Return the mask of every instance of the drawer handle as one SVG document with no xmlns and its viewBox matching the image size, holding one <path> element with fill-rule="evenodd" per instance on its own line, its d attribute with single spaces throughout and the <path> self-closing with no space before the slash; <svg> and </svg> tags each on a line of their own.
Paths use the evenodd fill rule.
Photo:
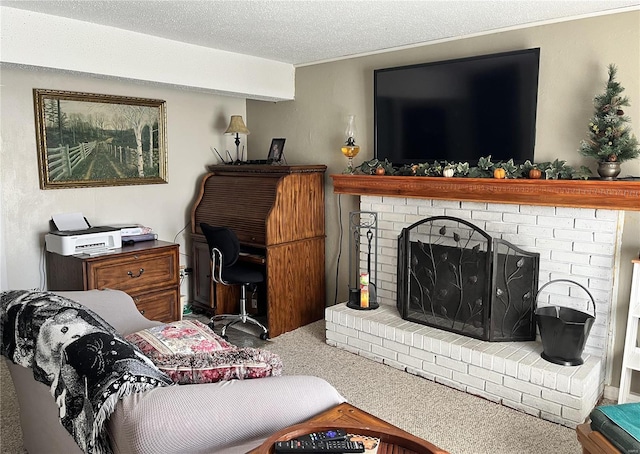
<svg viewBox="0 0 640 454">
<path fill-rule="evenodd" d="M 134 276 L 132 271 L 128 271 L 127 275 L 128 274 L 131 278 L 137 278 L 141 276 L 144 272 L 144 268 L 140 268 L 138 275 Z"/>
</svg>

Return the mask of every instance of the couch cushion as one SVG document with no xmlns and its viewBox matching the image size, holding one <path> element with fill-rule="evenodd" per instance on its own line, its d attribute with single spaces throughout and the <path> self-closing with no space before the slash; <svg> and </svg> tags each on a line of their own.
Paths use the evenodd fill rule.
<svg viewBox="0 0 640 454">
<path fill-rule="evenodd" d="M 203 383 L 210 383 L 224 380 L 257 378 L 282 375 L 282 363 L 278 355 L 262 349 L 237 347 L 229 343 L 215 333 L 206 325 L 196 320 L 182 320 L 146 329 L 126 336 L 127 340 L 139 347 L 141 351 L 151 359 L 159 369 L 166 373 L 175 382 L 180 384 Z"/>
</svg>

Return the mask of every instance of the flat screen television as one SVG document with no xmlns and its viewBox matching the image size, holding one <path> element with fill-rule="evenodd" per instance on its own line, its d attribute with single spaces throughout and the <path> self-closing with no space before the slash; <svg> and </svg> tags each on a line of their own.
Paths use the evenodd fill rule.
<svg viewBox="0 0 640 454">
<path fill-rule="evenodd" d="M 534 161 L 535 132 L 539 65 L 539 48 L 408 66 L 374 70 L 374 88 L 375 158 L 382 160 L 386 159 L 395 165 L 412 164 L 437 161 L 464 162 L 475 165 L 480 157 L 491 155 L 493 162 L 512 160 L 516 163 L 522 163 L 526 160 Z"/>
</svg>

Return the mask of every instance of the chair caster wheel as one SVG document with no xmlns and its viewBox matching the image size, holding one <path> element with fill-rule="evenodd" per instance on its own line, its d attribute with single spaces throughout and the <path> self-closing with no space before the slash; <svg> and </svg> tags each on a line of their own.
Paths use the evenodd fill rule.
<svg viewBox="0 0 640 454">
<path fill-rule="evenodd" d="M 262 340 L 266 340 L 270 338 L 269 337 L 268 333 L 264 333 L 260 334 L 260 336 L 261 341 Z"/>
</svg>

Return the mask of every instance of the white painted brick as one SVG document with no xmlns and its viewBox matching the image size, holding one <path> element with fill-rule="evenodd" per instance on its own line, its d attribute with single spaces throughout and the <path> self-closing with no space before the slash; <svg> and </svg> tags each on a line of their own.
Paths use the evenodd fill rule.
<svg viewBox="0 0 640 454">
<path fill-rule="evenodd" d="M 588 415 L 590 413 L 591 409 L 585 411 L 576 409 L 569 407 L 563 407 L 561 416 L 567 420 L 577 424 L 583 423 Z"/>
<path fill-rule="evenodd" d="M 417 215 L 418 213 L 418 207 L 415 205 L 402 205 L 394 204 L 392 207 L 393 212 L 396 213 L 401 213 L 406 214 Z"/>
<path fill-rule="evenodd" d="M 417 349 L 412 347 L 411 349 L 410 347 L 410 355 L 414 357 L 418 358 L 427 362 L 434 363 L 435 361 L 435 355 L 432 353 L 421 349 Z"/>
<path fill-rule="evenodd" d="M 526 205 L 520 205 L 520 212 L 523 214 L 541 215 L 552 216 L 554 215 L 556 210 L 555 207 L 551 206 Z"/>
<path fill-rule="evenodd" d="M 420 359 L 412 356 L 399 353 L 397 358 L 399 362 L 403 364 L 407 367 L 410 367 L 416 369 L 421 369 L 423 365 L 423 361 Z"/>
<path fill-rule="evenodd" d="M 349 328 L 345 326 L 337 326 L 335 331 L 348 337 L 357 337 L 359 332 L 352 328 Z"/>
<path fill-rule="evenodd" d="M 539 410 L 528 405 L 523 404 L 520 402 L 515 402 L 502 398 L 502 404 L 506 406 L 514 409 L 531 415 L 536 417 L 540 417 L 540 410 Z"/>
<path fill-rule="evenodd" d="M 502 398 L 500 396 L 492 394 L 483 390 L 480 390 L 476 388 L 469 386 L 466 387 L 466 392 L 470 394 L 478 396 L 490 401 L 497 403 L 501 403 Z"/>
<path fill-rule="evenodd" d="M 530 383 L 507 376 L 504 376 L 503 383 L 506 387 L 519 391 L 523 393 L 528 394 L 535 396 L 541 396 L 541 387 Z"/>
<path fill-rule="evenodd" d="M 409 353 L 410 347 L 401 343 L 384 339 L 383 342 L 383 347 L 387 348 L 396 352 L 408 355 Z"/>
<path fill-rule="evenodd" d="M 461 201 L 461 206 L 464 210 L 465 209 L 476 211 L 476 210 L 481 211 L 485 211 L 487 207 L 487 204 L 483 202 Z"/>
<path fill-rule="evenodd" d="M 465 392 L 465 386 L 462 385 L 453 380 L 444 377 L 436 376 L 435 379 L 436 382 L 457 390 Z"/>
<path fill-rule="evenodd" d="M 397 352 L 386 348 L 375 345 L 371 345 L 371 352 L 374 354 L 386 359 L 397 360 Z"/>
<path fill-rule="evenodd" d="M 575 429 L 577 425 L 577 424 L 571 422 L 559 416 L 544 412 L 541 412 L 540 418 L 541 416 L 541 418 L 557 424 L 569 427 L 573 429 Z"/>
<path fill-rule="evenodd" d="M 415 374 L 423 378 L 427 379 L 431 381 L 435 381 L 436 377 L 435 375 L 426 371 L 422 370 L 417 370 Z"/>
<path fill-rule="evenodd" d="M 594 242 L 594 236 L 592 232 L 586 231 L 582 231 L 571 229 L 572 230 L 554 229 L 554 237 L 558 239 L 567 240 L 575 242 L 577 241 L 586 242 Z"/>
<path fill-rule="evenodd" d="M 503 240 L 508 241 L 517 246 L 524 249 L 530 248 L 536 246 L 536 239 L 534 236 L 530 236 L 517 234 L 505 234 L 501 236 Z"/>
<path fill-rule="evenodd" d="M 366 352 L 362 351 L 358 354 L 361 356 L 379 363 L 381 363 L 383 362 L 383 358 L 380 356 L 370 352 Z"/>
<path fill-rule="evenodd" d="M 458 201 L 446 200 L 433 200 L 432 202 L 432 206 L 434 207 L 449 208 L 453 209 L 461 207 L 460 206 L 460 202 Z"/>
<path fill-rule="evenodd" d="M 606 279 L 611 276 L 612 272 L 612 268 L 605 268 L 593 266 L 589 266 L 571 265 L 571 273 L 576 275 L 599 279 Z"/>
<path fill-rule="evenodd" d="M 369 342 L 364 341 L 360 339 L 354 338 L 348 338 L 348 345 L 352 346 L 363 351 L 371 351 L 371 345 L 373 345 Z"/>
<path fill-rule="evenodd" d="M 380 337 L 372 335 L 368 333 L 364 332 L 358 332 L 358 338 L 373 345 L 382 346 L 383 341 Z M 363 325 L 365 322 L 365 320 L 363 320 Z"/>
<path fill-rule="evenodd" d="M 331 340 L 339 343 L 346 344 L 347 344 L 347 338 L 344 334 L 340 334 L 336 332 L 330 331 L 331 332 L 326 332 L 327 340 Z"/>
<path fill-rule="evenodd" d="M 465 385 L 473 387 L 477 389 L 484 390 L 485 386 L 485 380 L 481 379 L 481 378 L 464 373 L 459 372 L 454 370 L 453 373 L 452 380 Z"/>
<path fill-rule="evenodd" d="M 595 232 L 594 235 L 594 240 L 596 243 L 613 244 L 616 242 L 616 236 L 615 231 L 614 231 L 606 233 L 607 232 Z"/>
<path fill-rule="evenodd" d="M 480 211 L 473 211 L 471 214 L 471 220 L 475 222 L 476 221 L 502 221 L 502 212 Z"/>
<path fill-rule="evenodd" d="M 340 348 L 351 353 L 358 355 L 361 353 L 361 350 L 356 347 L 355 347 L 348 345 L 340 345 L 339 349 Z"/>
<path fill-rule="evenodd" d="M 542 398 L 549 401 L 556 402 L 563 406 L 568 406 L 575 409 L 580 409 L 583 407 L 583 403 L 582 399 L 572 395 L 565 393 L 560 392 L 550 389 L 542 388 Z"/>
<path fill-rule="evenodd" d="M 522 234 L 535 236 L 539 238 L 550 238 L 548 239 L 554 238 L 554 228 L 550 227 L 542 227 L 538 225 L 533 226 L 529 225 L 521 225 L 517 227 L 517 232 Z"/>
<path fill-rule="evenodd" d="M 487 381 L 485 384 L 485 390 L 490 393 L 510 400 L 516 402 L 521 402 L 522 398 L 522 392 L 509 388 L 501 384 L 491 382 Z"/>
<path fill-rule="evenodd" d="M 616 221 L 590 219 L 592 220 L 579 219 L 575 219 L 575 228 L 585 230 L 596 232 L 602 232 L 607 233 L 615 230 L 616 226 Z"/>
<path fill-rule="evenodd" d="M 552 216 L 538 216 L 537 220 L 537 224 L 541 226 L 551 226 L 555 228 L 562 228 L 569 229 L 573 228 L 574 224 L 574 218 L 564 218 Z"/>
<path fill-rule="evenodd" d="M 394 368 L 399 370 L 404 371 L 406 370 L 406 366 L 400 362 L 387 359 L 388 358 L 383 358 L 383 363 Z"/>
<path fill-rule="evenodd" d="M 435 355 L 435 363 L 459 373 L 467 374 L 469 364 L 448 358 L 440 355 Z"/>
<path fill-rule="evenodd" d="M 484 380 L 492 382 L 498 384 L 502 384 L 503 382 L 504 376 L 501 374 L 472 365 L 469 365 L 469 374 L 480 378 Z"/>
<path fill-rule="evenodd" d="M 542 238 L 540 239 L 536 239 L 535 244 L 537 247 L 550 249 L 555 250 L 571 251 L 573 243 L 556 239 L 546 239 Z"/>
<path fill-rule="evenodd" d="M 616 210 L 598 209 L 596 209 L 596 219 L 609 220 L 617 221 L 619 216 L 620 212 Z M 624 212 L 622 212 L 623 217 L 624 216 Z"/>
<path fill-rule="evenodd" d="M 571 272 L 571 264 L 567 263 L 557 262 L 541 261 L 539 267 L 540 271 L 551 272 L 563 273 L 567 273 L 567 274 Z"/>
<path fill-rule="evenodd" d="M 520 206 L 516 204 L 505 204 L 491 203 L 487 203 L 487 211 L 493 211 L 503 213 L 518 213 L 520 210 Z"/>
<path fill-rule="evenodd" d="M 422 370 L 423 370 L 436 376 L 437 377 L 442 377 L 451 379 L 453 371 L 452 370 L 434 363 L 426 362 L 426 360 L 423 364 Z"/>
<path fill-rule="evenodd" d="M 576 208 L 562 207 L 556 207 L 556 215 L 561 217 L 565 217 L 585 219 L 595 219 L 595 209 Z"/>
<path fill-rule="evenodd" d="M 503 217 L 503 221 L 506 222 L 516 224 L 523 224 L 536 225 L 536 216 L 532 215 L 519 214 L 511 213 L 504 213 Z"/>
<path fill-rule="evenodd" d="M 514 234 L 518 233 L 518 224 L 501 223 L 491 222 L 487 222 L 485 228 L 486 231 L 494 235 L 498 233 L 503 233 Z"/>
<path fill-rule="evenodd" d="M 419 207 L 418 212 L 419 215 L 426 217 L 439 216 L 443 216 L 444 214 L 444 208 L 440 207 Z"/>
<path fill-rule="evenodd" d="M 522 403 L 538 409 L 544 411 L 560 416 L 561 414 L 562 407 L 560 404 L 553 402 L 534 396 L 527 394 L 523 394 L 522 399 Z"/>
<path fill-rule="evenodd" d="M 560 251 L 552 250 L 551 255 L 551 259 L 555 261 L 576 264 L 585 264 L 585 265 L 589 263 L 589 256 L 584 254 L 571 251 Z"/>
<path fill-rule="evenodd" d="M 603 244 L 597 243 L 575 243 L 573 249 L 576 252 L 586 253 L 590 254 L 609 255 L 613 255 L 614 251 L 614 245 L 610 243 Z"/>
</svg>

